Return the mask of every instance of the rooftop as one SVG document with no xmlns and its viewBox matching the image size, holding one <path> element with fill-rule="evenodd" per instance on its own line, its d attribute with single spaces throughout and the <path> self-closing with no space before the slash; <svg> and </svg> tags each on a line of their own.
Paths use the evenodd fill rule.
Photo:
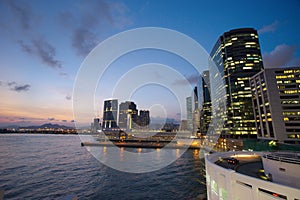
<svg viewBox="0 0 300 200">
<path fill-rule="evenodd" d="M 243 174 L 257 178 L 262 178 L 260 179 L 266 180 L 266 177 L 264 176 L 264 172 L 262 160 L 260 155 L 244 155 L 234 154 L 234 155 L 227 157 L 221 157 L 214 163 L 216 164 L 223 167 L 228 169 L 232 169 L 239 173 Z M 230 162 L 230 158 L 234 158 L 239 162 L 235 163 Z"/>
</svg>

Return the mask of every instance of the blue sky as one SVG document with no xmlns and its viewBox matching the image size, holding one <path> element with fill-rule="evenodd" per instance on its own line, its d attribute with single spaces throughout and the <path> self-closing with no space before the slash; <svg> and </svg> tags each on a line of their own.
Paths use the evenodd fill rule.
<svg viewBox="0 0 300 200">
<path fill-rule="evenodd" d="M 132 28 L 149 27 L 161 27 L 175 30 L 191 37 L 204 47 L 207 52 L 211 50 L 219 36 L 224 32 L 234 28 L 253 27 L 259 31 L 259 38 L 265 66 L 270 67 L 296 65 L 300 65 L 300 29 L 299 25 L 300 17 L 300 1 L 295 0 L 283 1 L 252 1 L 240 3 L 240 1 L 186 1 L 164 0 L 145 1 L 139 0 L 117 1 L 51 1 L 41 0 L 21 1 L 8 1 L 0 0 L 0 61 L 0 89 L 1 93 L 0 106 L 0 126 L 15 124 L 24 125 L 39 124 L 47 122 L 71 125 L 74 119 L 72 108 L 72 91 L 77 72 L 88 53 L 98 44 L 113 35 Z M 152 50 L 145 50 L 128 54 L 117 60 L 99 83 L 95 100 L 99 107 L 95 106 L 95 112 L 86 118 L 102 114 L 103 100 L 111 97 L 110 85 L 114 84 L 125 71 L 139 65 L 151 62 L 162 63 L 173 67 L 194 84 L 196 75 L 192 67 L 185 61 L 169 53 Z M 165 89 L 154 85 L 145 87 L 135 92 L 132 98 L 138 105 L 138 109 L 149 109 L 159 102 L 165 109 L 168 117 L 175 117 L 178 112 L 177 103 L 171 104 L 175 97 L 164 91 Z M 153 109 L 152 116 L 157 117 L 163 117 L 165 113 L 160 113 L 158 109 Z M 87 118 L 87 122 L 93 120 Z M 119 70 L 121 65 L 123 70 Z"/>
</svg>

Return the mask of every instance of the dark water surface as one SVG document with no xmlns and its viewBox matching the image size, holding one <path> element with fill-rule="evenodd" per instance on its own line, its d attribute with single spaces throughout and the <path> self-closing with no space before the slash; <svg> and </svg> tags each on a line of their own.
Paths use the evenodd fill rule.
<svg viewBox="0 0 300 200">
<path fill-rule="evenodd" d="M 0 190 L 4 190 L 4 199 L 71 199 L 76 196 L 79 199 L 198 199 L 199 195 L 206 192 L 204 173 L 204 161 L 200 159 L 196 150 L 188 150 L 178 159 L 170 165 L 160 170 L 148 173 L 136 174 L 121 172 L 110 168 L 101 163 L 90 154 L 85 148 L 80 146 L 80 140 L 78 136 L 40 135 L 1 134 L 0 139 Z"/>
</svg>

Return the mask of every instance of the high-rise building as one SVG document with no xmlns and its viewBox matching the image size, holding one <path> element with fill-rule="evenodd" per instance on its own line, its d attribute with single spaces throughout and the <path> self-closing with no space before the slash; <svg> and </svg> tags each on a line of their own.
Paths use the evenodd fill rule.
<svg viewBox="0 0 300 200">
<path fill-rule="evenodd" d="M 203 135 L 206 135 L 210 124 L 212 115 L 211 112 L 211 104 L 210 89 L 209 72 L 207 69 L 205 72 L 204 70 L 199 80 L 198 85 L 199 106 L 200 114 L 200 128 L 199 132 Z"/>
<path fill-rule="evenodd" d="M 182 131 L 186 131 L 187 129 L 187 120 L 181 120 L 180 129 Z"/>
<path fill-rule="evenodd" d="M 96 132 L 100 131 L 101 129 L 100 119 L 98 118 L 94 118 L 93 123 L 91 123 L 91 131 L 95 133 Z"/>
<path fill-rule="evenodd" d="M 291 143 L 300 143 L 300 67 L 290 67 L 288 68 L 271 68 L 265 69 L 251 78 L 251 88 L 253 96 L 253 101 L 254 113 L 256 121 L 257 136 L 259 139 L 272 140 L 276 140 L 280 142 Z"/>
<path fill-rule="evenodd" d="M 129 130 L 133 129 L 137 121 L 138 113 L 137 107 L 135 103 L 130 101 L 125 101 L 127 102 L 122 102 L 119 106 L 119 128 L 125 130 Z"/>
<path fill-rule="evenodd" d="M 257 31 L 251 28 L 242 28 L 229 31 L 220 36 L 212 50 L 210 56 L 210 83 L 211 87 L 212 109 L 214 121 L 220 121 L 219 118 L 224 122 L 222 126 L 218 126 L 215 130 L 217 134 L 229 135 L 233 136 L 242 135 L 256 134 L 256 130 L 251 97 L 252 98 L 249 80 L 252 76 L 261 71 L 263 68 L 262 58 L 260 48 Z"/>
<path fill-rule="evenodd" d="M 118 100 L 116 99 L 112 99 L 114 100 L 105 100 L 104 102 L 103 115 L 103 119 L 102 128 L 104 131 L 107 130 L 114 130 L 118 128 L 117 123 L 118 104 Z"/>
<path fill-rule="evenodd" d="M 187 117 L 187 130 L 192 131 L 193 129 L 193 108 L 192 97 L 187 97 L 186 100 Z"/>
<path fill-rule="evenodd" d="M 198 98 L 199 100 L 198 93 L 198 89 L 199 89 L 196 85 L 193 90 L 192 96 L 193 106 L 193 110 L 194 110 L 199 107 L 198 100 L 199 102 Z"/>
<path fill-rule="evenodd" d="M 194 87 L 192 94 L 192 99 L 193 107 L 192 105 L 193 117 L 193 132 L 196 136 L 197 134 L 197 133 L 200 129 L 200 113 L 198 99 L 199 99 L 198 95 L 198 91 L 199 89 L 197 85 L 196 87 Z"/>
<path fill-rule="evenodd" d="M 140 129 L 147 129 L 149 128 L 150 120 L 150 112 L 147 110 L 141 110 L 140 109 L 138 118 L 137 123 Z"/>
</svg>

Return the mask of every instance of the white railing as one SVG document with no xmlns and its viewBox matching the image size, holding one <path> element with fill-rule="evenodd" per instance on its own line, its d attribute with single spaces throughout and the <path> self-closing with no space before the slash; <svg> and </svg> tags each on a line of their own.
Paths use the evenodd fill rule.
<svg viewBox="0 0 300 200">
<path fill-rule="evenodd" d="M 221 158 L 240 155 L 251 155 L 256 156 L 262 154 L 258 152 L 225 152 L 223 153 L 214 153 L 210 155 L 205 156 L 206 171 L 207 187 L 207 196 L 209 200 L 225 200 L 238 199 L 261 200 L 284 199 L 291 200 L 300 199 L 300 189 L 295 188 L 267 181 L 254 177 L 249 176 L 239 173 L 234 170 L 225 168 L 220 166 L 215 163 L 221 156 Z"/>
</svg>

